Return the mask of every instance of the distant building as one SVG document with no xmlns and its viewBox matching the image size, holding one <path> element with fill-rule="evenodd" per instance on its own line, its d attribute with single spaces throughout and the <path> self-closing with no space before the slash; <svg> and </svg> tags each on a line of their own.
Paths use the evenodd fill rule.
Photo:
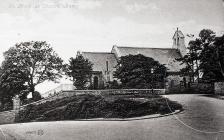
<svg viewBox="0 0 224 140">
<path fill-rule="evenodd" d="M 48 96 L 53 96 L 61 92 L 66 91 L 72 91 L 76 89 L 74 85 L 72 84 L 60 84 L 60 85 L 53 89 L 48 91 L 43 94 L 45 97 Z"/>
<path fill-rule="evenodd" d="M 114 80 L 113 75 L 113 73 L 116 69 L 117 62 L 121 56 L 125 56 L 130 54 L 133 55 L 141 54 L 145 56 L 150 57 L 162 64 L 166 64 L 166 66 L 168 70 L 169 75 L 166 81 L 167 88 L 172 88 L 179 85 L 181 81 L 186 81 L 186 77 L 184 79 L 179 75 L 180 69 L 184 67 L 184 65 L 180 65 L 180 62 L 176 61 L 176 58 L 180 58 L 180 57 L 185 55 L 186 53 L 185 38 L 183 34 L 180 30 L 177 29 L 172 39 L 173 39 L 173 46 L 170 48 L 154 48 L 138 47 L 134 47 L 118 46 L 114 45 L 111 51 L 112 52 L 105 53 L 107 52 L 82 52 L 82 55 L 86 58 L 93 63 L 93 75 L 91 81 L 92 86 L 93 85 L 94 89 L 97 89 L 104 88 L 107 83 Z"/>
</svg>

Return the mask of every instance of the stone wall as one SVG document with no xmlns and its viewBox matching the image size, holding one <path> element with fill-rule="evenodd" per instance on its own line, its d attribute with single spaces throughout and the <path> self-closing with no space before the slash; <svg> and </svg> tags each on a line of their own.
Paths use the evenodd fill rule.
<svg viewBox="0 0 224 140">
<path fill-rule="evenodd" d="M 7 124 L 14 123 L 15 119 L 16 112 L 14 111 L 3 111 L 5 112 L 0 112 L 0 125 L 3 124 Z"/>
<path fill-rule="evenodd" d="M 113 95 L 129 95 L 136 94 L 134 95 L 139 94 L 152 94 L 152 90 L 150 89 L 113 89 L 111 90 L 81 90 L 67 91 L 63 91 L 59 94 L 57 95 L 58 97 L 56 98 L 70 97 L 70 96 L 86 94 L 100 95 L 104 96 Z M 153 94 L 165 94 L 165 89 L 153 89 Z"/>
<path fill-rule="evenodd" d="M 192 94 L 210 94 L 214 92 L 214 84 L 206 83 L 187 83 L 187 84 L 186 88 L 185 86 L 180 84 L 175 86 L 172 88 L 168 88 L 166 91 L 167 94 L 187 94 L 185 93 Z"/>
<path fill-rule="evenodd" d="M 213 93 L 214 89 L 214 85 L 209 83 L 192 83 L 190 86 L 191 90 L 192 88 L 194 92 L 199 93 Z"/>
<path fill-rule="evenodd" d="M 168 85 L 166 86 L 168 86 L 167 89 L 172 88 L 178 86 L 179 86 L 181 80 L 182 82 L 183 78 L 184 77 L 180 77 L 179 75 L 169 75 L 167 78 Z"/>
<path fill-rule="evenodd" d="M 214 86 L 214 90 L 215 94 L 224 95 L 224 82 L 216 82 Z"/>
<path fill-rule="evenodd" d="M 179 93 L 181 89 L 180 87 L 180 83 L 183 79 L 183 77 L 181 77 L 178 75 L 169 75 L 166 80 L 167 81 L 166 84 L 166 92 L 167 94 L 172 93 Z"/>
<path fill-rule="evenodd" d="M 31 104 L 36 105 L 44 103 L 48 101 L 50 101 L 63 98 L 65 97 L 69 97 L 77 95 L 87 94 L 100 95 L 104 96 L 113 95 L 119 96 L 120 95 L 129 95 L 138 94 L 143 95 L 152 94 L 152 90 L 150 89 L 112 89 L 110 90 L 70 90 L 58 92 L 58 93 L 54 95 L 32 103 L 20 106 L 20 110 Z M 158 94 L 160 95 L 165 94 L 165 89 L 153 89 L 153 94 Z"/>
</svg>

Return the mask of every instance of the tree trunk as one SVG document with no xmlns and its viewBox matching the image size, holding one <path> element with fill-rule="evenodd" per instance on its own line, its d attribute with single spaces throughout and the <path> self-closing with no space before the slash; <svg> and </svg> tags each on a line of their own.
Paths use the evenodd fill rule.
<svg viewBox="0 0 224 140">
<path fill-rule="evenodd" d="M 220 61 L 219 59 L 218 63 L 220 67 L 220 71 L 223 77 L 224 77 L 224 69 L 223 71 L 222 66 Z"/>
<path fill-rule="evenodd" d="M 222 66 L 220 60 L 219 52 L 219 48 L 217 46 L 216 55 L 217 53 L 218 64 L 220 68 L 220 71 L 223 77 L 224 77 L 224 69 L 223 71 Z"/>
<path fill-rule="evenodd" d="M 35 88 L 35 87 L 33 83 L 33 80 L 31 78 L 29 85 L 29 91 L 30 91 L 32 95 L 32 99 L 35 95 L 34 96 Z"/>
<path fill-rule="evenodd" d="M 194 68 L 194 64 L 192 60 L 192 79 L 191 79 L 194 84 L 194 75 L 195 77 L 194 71 L 195 73 Z"/>
<path fill-rule="evenodd" d="M 30 75 L 29 86 L 29 90 L 31 93 L 32 95 L 32 99 L 35 95 L 35 92 L 34 94 L 35 90 L 35 86 L 33 81 L 33 77 L 34 76 Z"/>
<path fill-rule="evenodd" d="M 196 62 L 197 72 L 196 70 L 197 74 L 198 81 L 199 83 L 199 67 L 198 60 L 196 60 Z"/>
<path fill-rule="evenodd" d="M 34 85 L 31 85 L 30 90 L 30 91 L 32 94 L 32 98 L 35 96 L 34 91 L 35 93 L 35 89 Z"/>
</svg>

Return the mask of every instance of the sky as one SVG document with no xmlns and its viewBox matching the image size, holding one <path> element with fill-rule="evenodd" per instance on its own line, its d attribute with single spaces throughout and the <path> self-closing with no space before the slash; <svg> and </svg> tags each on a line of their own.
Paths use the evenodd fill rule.
<svg viewBox="0 0 224 140">
<path fill-rule="evenodd" d="M 3 62 L 3 52 L 19 42 L 35 40 L 43 40 L 48 42 L 66 63 L 70 57 L 74 57 L 78 51 L 110 52 L 113 45 L 123 46 L 167 48 L 172 47 L 172 37 L 177 27 L 183 32 L 185 36 L 188 34 L 193 34 L 197 36 L 201 29 L 211 29 L 219 35 L 224 33 L 224 0 L 5 0 L 0 2 L 0 62 Z M 47 82 L 37 87 L 39 91 L 44 92 L 58 85 Z M 191 38 L 186 37 L 186 44 Z M 66 83 L 64 80 L 62 83 Z"/>
</svg>

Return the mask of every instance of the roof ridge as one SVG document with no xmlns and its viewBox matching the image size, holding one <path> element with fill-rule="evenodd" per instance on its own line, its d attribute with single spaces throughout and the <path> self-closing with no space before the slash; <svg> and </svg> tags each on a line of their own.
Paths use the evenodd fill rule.
<svg viewBox="0 0 224 140">
<path fill-rule="evenodd" d="M 124 46 L 115 46 L 118 48 L 129 48 L 142 49 L 177 49 L 175 48 L 157 48 L 155 47 L 151 48 L 147 47 L 138 47 Z"/>
<path fill-rule="evenodd" d="M 96 53 L 101 54 L 99 53 L 104 54 L 114 54 L 110 52 L 81 52 L 84 53 Z"/>
</svg>

